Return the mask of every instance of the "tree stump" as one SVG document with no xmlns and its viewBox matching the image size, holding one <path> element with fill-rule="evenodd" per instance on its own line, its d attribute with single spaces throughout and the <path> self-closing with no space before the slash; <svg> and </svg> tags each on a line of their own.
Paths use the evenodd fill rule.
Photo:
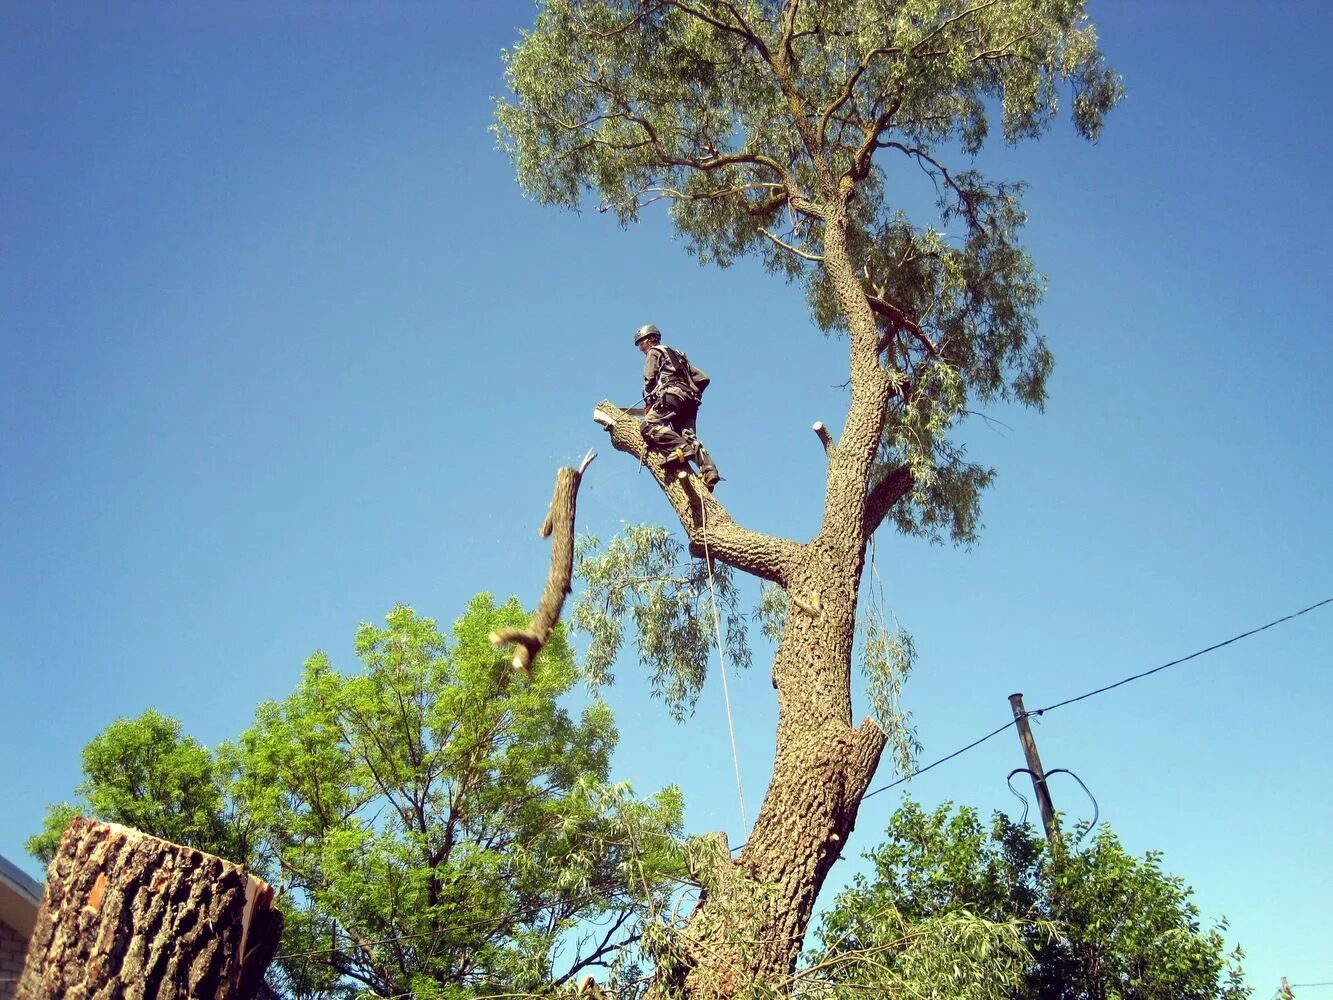
<svg viewBox="0 0 1333 1000">
<path fill-rule="evenodd" d="M 243 1000 L 254 995 L 277 946 L 283 924 L 282 913 L 272 907 L 273 889 L 239 865 L 123 827 L 77 817 L 70 823 L 48 870 L 48 880 L 17 991 L 17 1000 Z"/>
</svg>

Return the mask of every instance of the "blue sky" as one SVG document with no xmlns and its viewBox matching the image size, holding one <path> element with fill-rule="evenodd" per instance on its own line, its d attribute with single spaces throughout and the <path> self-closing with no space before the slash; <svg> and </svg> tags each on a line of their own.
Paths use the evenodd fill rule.
<svg viewBox="0 0 1333 1000">
<path fill-rule="evenodd" d="M 609 537 L 621 521 L 663 521 L 666 503 L 589 419 L 598 399 L 636 397 L 640 363 L 630 332 L 652 321 L 714 377 L 700 430 L 728 477 L 720 495 L 743 524 L 805 539 L 818 525 L 823 458 L 809 424 L 843 419 L 844 348 L 812 329 L 799 292 L 744 264 L 725 272 L 698 268 L 656 213 L 628 232 L 596 213 L 564 214 L 525 202 L 487 127 L 503 82 L 498 53 L 532 17 L 528 3 L 9 4 L 0 9 L 0 337 L 0 568 L 0 853 L 40 875 L 21 847 L 48 803 L 71 795 L 81 746 L 112 719 L 156 706 L 208 745 L 240 733 L 260 699 L 284 696 L 314 649 L 351 668 L 353 630 L 401 601 L 449 623 L 479 589 L 535 602 L 549 553 L 535 535 L 557 466 L 599 448 L 580 495 L 580 531 Z M 1051 285 L 1040 320 L 1058 358 L 1046 414 L 995 410 L 1005 427 L 969 429 L 971 454 L 999 468 L 980 545 L 966 552 L 886 535 L 875 559 L 888 603 L 916 639 L 920 658 L 905 694 L 929 762 L 1006 722 L 1014 690 L 1034 709 L 1138 672 L 1332 596 L 1328 277 L 1332 270 L 1325 44 L 1333 17 L 1323 3 L 1094 3 L 1103 43 L 1129 91 L 1094 148 L 1062 122 L 1043 142 L 986 154 L 989 169 L 1030 181 L 1028 246 Z M 1045 716 L 1035 728 L 1045 766 L 1074 769 L 1131 850 L 1162 849 L 1166 867 L 1194 885 L 1205 919 L 1226 914 L 1260 999 L 1286 974 L 1295 983 L 1333 980 L 1332 825 L 1333 606 L 1158 675 Z M 624 735 L 615 768 L 642 792 L 679 782 L 693 831 L 741 831 L 717 676 L 688 726 L 674 727 L 628 661 L 609 695 Z M 1003 778 L 1023 761 L 1012 731 L 910 783 L 917 799 L 1017 809 Z M 753 670 L 731 683 L 750 816 L 767 782 L 774 708 L 763 649 Z M 899 799 L 897 788 L 866 803 L 848 858 L 870 847 Z M 1076 784 L 1055 783 L 1056 805 L 1077 817 L 1091 814 Z"/>
</svg>

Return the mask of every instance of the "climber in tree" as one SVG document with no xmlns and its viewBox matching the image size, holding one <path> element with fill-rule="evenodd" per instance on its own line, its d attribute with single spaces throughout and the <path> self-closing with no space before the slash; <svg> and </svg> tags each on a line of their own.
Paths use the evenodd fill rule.
<svg viewBox="0 0 1333 1000">
<path fill-rule="evenodd" d="M 708 376 L 692 365 L 684 354 L 661 343 L 661 333 L 656 326 L 649 324 L 638 328 L 633 342 L 645 356 L 644 379 L 645 414 L 641 429 L 644 438 L 655 451 L 667 453 L 667 460 L 687 467 L 690 459 L 694 459 L 706 487 L 711 491 L 722 478 L 713 460 L 696 436 L 695 425 L 702 395 L 709 382 Z"/>
</svg>

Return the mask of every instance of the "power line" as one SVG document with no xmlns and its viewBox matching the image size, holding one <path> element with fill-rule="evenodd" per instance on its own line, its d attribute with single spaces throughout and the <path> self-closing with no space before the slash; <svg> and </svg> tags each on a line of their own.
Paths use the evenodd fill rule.
<svg viewBox="0 0 1333 1000">
<path fill-rule="evenodd" d="M 1029 713 L 1040 716 L 1044 713 L 1094 696 L 1193 659 L 1305 614 L 1310 611 L 1333 602 L 1333 598 L 1329 598 L 1261 626 L 1147 671 L 1127 677 L 1119 681 Z"/>
<path fill-rule="evenodd" d="M 1025 714 L 1040 716 L 1045 713 L 1097 695 L 1188 661 L 1298 617 L 1318 608 L 1333 602 L 1333 598 L 1328 598 L 1297 611 L 1180 658 L 1085 693 L 1030 712 Z M 930 764 L 866 794 L 862 801 L 905 782 L 976 747 L 1016 724 L 1016 718 L 967 745 Z"/>
<path fill-rule="evenodd" d="M 972 749 L 1011 727 L 1016 724 L 1016 720 L 1012 720 L 973 742 L 946 756 L 941 758 L 922 768 L 891 783 L 869 792 L 863 797 L 862 801 L 905 782 L 911 778 L 915 777 Z"/>
</svg>

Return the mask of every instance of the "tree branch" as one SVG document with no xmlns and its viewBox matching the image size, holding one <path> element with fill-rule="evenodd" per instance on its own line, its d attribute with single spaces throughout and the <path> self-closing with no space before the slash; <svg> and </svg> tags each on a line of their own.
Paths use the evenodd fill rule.
<svg viewBox="0 0 1333 1000">
<path fill-rule="evenodd" d="M 900 51 L 898 49 L 881 47 L 872 50 L 863 56 L 857 67 L 849 76 L 838 95 L 822 112 L 818 132 L 821 144 L 826 137 L 828 125 L 840 108 L 850 100 L 854 94 L 856 85 L 876 57 Z"/>
<path fill-rule="evenodd" d="M 874 313 L 895 323 L 912 334 L 932 357 L 939 357 L 941 352 L 938 347 L 919 325 L 881 291 L 876 289 L 876 294 L 866 296 L 867 302 Z M 893 333 L 889 332 L 882 336 L 876 346 L 876 353 L 882 353 L 892 341 Z"/>
<path fill-rule="evenodd" d="M 872 489 L 866 498 L 866 532 L 867 538 L 876 531 L 894 505 L 911 492 L 915 484 L 909 469 L 905 464 L 888 472 Z"/>
<path fill-rule="evenodd" d="M 913 48 L 913 52 L 931 41 L 950 26 L 1000 2 L 1000 0 L 985 0 L 987 1 L 976 5 L 946 19 L 936 26 L 932 31 L 917 42 Z"/>
<path fill-rule="evenodd" d="M 573 965 L 564 973 L 552 981 L 551 986 L 557 988 L 575 977 L 579 972 L 593 965 L 607 965 L 602 960 L 607 953 L 624 947 L 637 941 L 641 935 L 637 934 L 630 934 L 625 941 L 612 945 L 612 938 L 632 915 L 632 910 L 624 910 L 617 916 L 597 947 L 585 957 L 577 956 Z"/>
<path fill-rule="evenodd" d="M 625 410 L 608 401 L 601 401 L 594 410 L 593 419 L 609 432 L 613 447 L 637 458 L 654 476 L 677 515 L 693 550 L 702 547 L 706 539 L 710 555 L 741 571 L 785 586 L 791 568 L 796 565 L 801 549 L 798 543 L 744 528 L 736 524 L 724 506 L 693 475 L 682 481 L 667 475 L 661 455 L 649 449 L 641 433 L 639 420 Z"/>
<path fill-rule="evenodd" d="M 595 452 L 589 450 L 578 470 L 564 466 L 558 470 L 552 501 L 539 532 L 542 538 L 550 537 L 558 527 L 559 533 L 553 538 L 550 570 L 537 608 L 525 629 L 502 629 L 489 633 L 489 641 L 498 648 L 511 643 L 518 645 L 511 662 L 525 677 L 530 675 L 532 661 L 542 649 L 559 618 L 565 597 L 570 592 L 573 560 L 575 517 L 577 490 L 586 467 L 595 457 Z"/>
<path fill-rule="evenodd" d="M 787 10 L 786 22 L 782 32 L 781 44 L 784 60 L 787 64 L 791 63 L 794 57 L 793 48 L 793 43 L 796 36 L 795 29 L 799 8 L 799 0 L 790 0 Z"/>
<path fill-rule="evenodd" d="M 982 228 L 972 197 L 958 185 L 946 167 L 921 147 L 909 147 L 896 141 L 876 142 L 877 148 L 891 148 L 896 149 L 909 156 L 916 158 L 919 164 L 924 161 L 939 171 L 947 186 L 953 190 L 963 205 L 971 228 L 975 230 Z"/>
<path fill-rule="evenodd" d="M 768 62 L 769 54 L 767 48 L 761 39 L 754 33 L 740 16 L 733 6 L 723 3 L 737 18 L 738 23 L 730 24 L 680 0 L 664 0 L 664 6 L 673 7 L 692 17 L 724 32 L 736 35 L 755 47 Z"/>
<path fill-rule="evenodd" d="M 778 246 L 803 259 L 808 261 L 817 263 L 822 262 L 824 258 L 819 255 L 812 254 L 787 243 L 764 227 L 759 227 L 758 231 Z"/>
</svg>

